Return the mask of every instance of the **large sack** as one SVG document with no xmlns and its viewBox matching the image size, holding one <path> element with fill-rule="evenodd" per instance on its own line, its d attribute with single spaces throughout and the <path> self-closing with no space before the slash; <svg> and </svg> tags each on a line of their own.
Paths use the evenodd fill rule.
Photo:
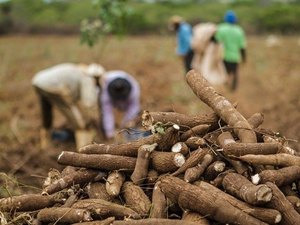
<svg viewBox="0 0 300 225">
<path fill-rule="evenodd" d="M 192 67 L 199 72 L 213 85 L 220 85 L 225 83 L 227 78 L 225 68 L 222 59 L 223 50 L 221 45 L 210 41 L 211 38 L 215 32 L 217 28 L 215 24 L 211 23 L 202 23 L 197 25 L 193 29 L 193 37 L 191 45 L 195 53 L 195 55 L 192 63 Z"/>
</svg>

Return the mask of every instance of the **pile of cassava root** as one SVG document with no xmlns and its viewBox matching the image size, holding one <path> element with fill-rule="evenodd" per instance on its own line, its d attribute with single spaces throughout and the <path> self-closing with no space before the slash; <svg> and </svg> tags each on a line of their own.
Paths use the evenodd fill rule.
<svg viewBox="0 0 300 225">
<path fill-rule="evenodd" d="M 65 224 L 98 225 L 202 225 L 229 224 L 252 225 L 274 224 L 291 225 L 300 224 L 300 158 L 299 153 L 288 147 L 286 141 L 270 130 L 260 127 L 263 122 L 263 114 L 257 113 L 246 119 L 233 104 L 217 93 L 200 74 L 192 70 L 186 76 L 187 82 L 196 95 L 213 110 L 212 114 L 189 116 L 173 112 L 144 112 L 141 119 L 145 128 L 152 131 L 152 135 L 134 141 L 121 144 L 91 144 L 74 151 L 63 151 L 58 157 L 58 163 L 67 166 L 60 172 L 51 169 L 40 194 L 29 194 L 0 199 L 0 214 L 1 224 L 5 224 L 5 218 L 12 216 L 23 219 L 23 224 Z"/>
</svg>

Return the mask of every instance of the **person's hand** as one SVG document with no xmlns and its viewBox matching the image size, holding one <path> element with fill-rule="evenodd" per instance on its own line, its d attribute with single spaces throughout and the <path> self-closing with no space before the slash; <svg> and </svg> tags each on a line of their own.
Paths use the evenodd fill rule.
<svg viewBox="0 0 300 225">
<path fill-rule="evenodd" d="M 86 128 L 91 129 L 97 129 L 98 127 L 98 121 L 95 119 L 89 119 L 86 124 Z"/>
<path fill-rule="evenodd" d="M 127 121 L 124 125 L 123 127 L 126 129 L 127 128 L 131 128 L 136 126 L 136 124 L 137 124 L 135 120 L 129 120 L 131 121 Z"/>
<path fill-rule="evenodd" d="M 113 137 L 105 137 L 105 141 L 110 144 L 116 143 L 115 142 L 115 138 Z"/>
<path fill-rule="evenodd" d="M 245 64 L 246 62 L 247 61 L 245 56 L 243 57 L 242 58 L 242 63 Z"/>
<path fill-rule="evenodd" d="M 245 64 L 246 62 L 246 57 L 247 59 L 246 54 L 246 50 L 245 49 L 241 49 L 242 63 Z"/>
</svg>

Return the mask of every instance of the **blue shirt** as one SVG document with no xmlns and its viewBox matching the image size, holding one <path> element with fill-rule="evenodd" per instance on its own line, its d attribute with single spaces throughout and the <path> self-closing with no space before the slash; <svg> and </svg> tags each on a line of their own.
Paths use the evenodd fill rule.
<svg viewBox="0 0 300 225">
<path fill-rule="evenodd" d="M 189 51 L 191 49 L 190 42 L 191 44 L 192 34 L 192 27 L 188 23 L 182 22 L 184 23 L 181 23 L 177 32 L 177 46 L 176 53 L 181 56 L 186 55 Z"/>
</svg>

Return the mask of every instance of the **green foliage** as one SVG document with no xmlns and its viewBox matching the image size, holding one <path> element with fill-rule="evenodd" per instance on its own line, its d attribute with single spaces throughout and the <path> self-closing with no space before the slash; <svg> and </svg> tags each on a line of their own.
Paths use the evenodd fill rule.
<svg viewBox="0 0 300 225">
<path fill-rule="evenodd" d="M 72 4 L 68 4 L 68 6 L 63 13 L 63 18 L 66 24 L 75 25 L 79 25 L 82 20 L 86 18 L 90 18 L 89 19 L 98 17 L 97 16 L 98 10 L 96 7 L 95 8 L 91 1 L 89 1 L 85 0 L 85 4 L 81 1 L 75 1 L 73 0 Z"/>
<path fill-rule="evenodd" d="M 104 33 L 111 33 L 124 34 L 126 31 L 128 21 L 128 17 L 131 12 L 130 11 L 127 4 L 126 5 L 127 0 L 98 0 L 99 8 L 99 18 L 102 22 L 103 23 L 103 27 L 102 29 Z"/>
<path fill-rule="evenodd" d="M 57 27 L 62 25 L 66 28 L 69 26 L 78 26 L 81 20 L 89 17 L 92 15 L 96 16 L 97 12 L 93 7 L 91 1 L 83 0 L 72 0 L 71 2 L 65 1 L 51 1 L 50 3 L 46 3 L 42 0 L 11 0 L 12 9 L 11 10 L 11 18 L 13 19 L 16 26 L 29 27 L 39 26 L 50 27 Z"/>
<path fill-rule="evenodd" d="M 274 5 L 265 10 L 265 12 L 260 14 L 259 18 L 258 19 L 259 23 L 257 23 L 259 29 L 262 30 L 270 31 L 274 32 L 275 31 L 284 33 L 291 32 L 299 31 L 300 27 L 300 17 L 299 19 L 300 12 L 300 8 L 298 7 L 294 7 L 297 5 Z"/>
<path fill-rule="evenodd" d="M 99 10 L 98 15 L 98 19 L 93 21 L 84 20 L 81 24 L 81 42 L 86 43 L 90 46 L 93 46 L 98 39 L 100 35 L 104 35 L 113 33 L 119 35 L 123 35 L 126 33 L 128 25 L 128 19 L 131 12 L 127 4 L 126 5 L 127 0 L 97 0 L 96 3 L 97 7 Z"/>
<path fill-rule="evenodd" d="M 9 32 L 10 29 L 12 25 L 12 20 L 10 15 L 11 11 L 11 3 L 9 2 L 3 2 L 0 6 L 0 34 Z"/>
<path fill-rule="evenodd" d="M 149 31 L 151 31 L 152 27 L 153 27 L 147 19 L 145 15 L 141 12 L 134 10 L 133 9 L 127 19 L 128 20 L 127 25 L 126 32 L 131 34 L 135 34 L 146 33 Z"/>
<path fill-rule="evenodd" d="M 100 20 L 95 20 L 91 22 L 86 19 L 81 22 L 81 26 L 80 30 L 81 34 L 81 43 L 85 43 L 89 46 L 91 47 L 97 42 L 102 31 L 102 26 L 103 26 Z"/>
<path fill-rule="evenodd" d="M 61 17 L 60 16 L 56 11 L 54 8 L 48 8 L 41 11 L 41 12 L 34 17 L 32 19 L 32 23 L 38 25 L 43 25 L 48 23 L 53 24 L 58 23 L 56 22 L 61 21 Z"/>
<path fill-rule="evenodd" d="M 15 31 L 58 31 L 63 32 L 67 30 L 76 33 L 80 30 L 83 43 L 90 45 L 94 44 L 100 36 L 104 36 L 108 34 L 116 34 L 121 36 L 127 33 L 133 34 L 150 33 L 163 33 L 167 32 L 167 24 L 168 20 L 171 16 L 176 14 L 183 17 L 192 24 L 209 21 L 218 23 L 222 21 L 224 12 L 228 9 L 232 9 L 236 11 L 238 18 L 240 24 L 245 28 L 246 32 L 256 33 L 261 32 L 280 32 L 285 33 L 294 32 L 298 32 L 300 27 L 300 0 L 290 4 L 279 3 L 269 0 L 236 0 L 226 4 L 222 4 L 215 0 L 160 1 L 154 4 L 144 3 L 141 1 L 135 0 L 54 0 L 50 1 L 40 0 L 12 0 L 0 4 L 0 33 Z"/>
</svg>

